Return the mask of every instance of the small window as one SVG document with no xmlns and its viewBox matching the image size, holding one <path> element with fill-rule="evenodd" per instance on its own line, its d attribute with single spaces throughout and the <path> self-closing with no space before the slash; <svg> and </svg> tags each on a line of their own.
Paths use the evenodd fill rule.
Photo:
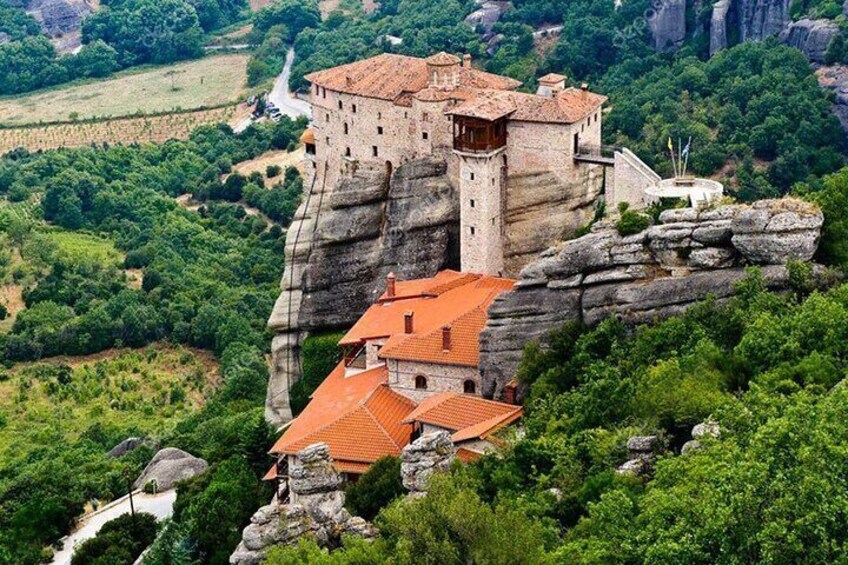
<svg viewBox="0 0 848 565">
<path fill-rule="evenodd" d="M 468 229 L 470 229 L 470 235 L 474 236 L 476 232 L 475 227 L 472 226 Z"/>
<path fill-rule="evenodd" d="M 420 375 L 415 377 L 415 389 L 418 390 L 427 390 L 427 379 L 423 376 Z"/>
<path fill-rule="evenodd" d="M 379 155 L 378 147 L 376 146 L 372 146 L 372 154 L 374 157 L 378 157 Z"/>
<path fill-rule="evenodd" d="M 330 115 L 328 111 L 325 115 L 325 121 L 328 122 L 330 121 Z"/>
<path fill-rule="evenodd" d="M 379 135 L 383 135 L 384 131 L 384 129 L 382 126 L 378 126 L 377 129 L 378 136 Z"/>
<path fill-rule="evenodd" d="M 378 112 L 377 117 L 378 120 L 381 120 L 382 118 L 382 113 L 380 112 Z"/>
<path fill-rule="evenodd" d="M 425 112 L 422 115 L 422 121 L 425 122 L 429 122 L 429 113 Z"/>
<path fill-rule="evenodd" d="M 326 139 L 326 145 L 330 146 L 330 139 L 328 136 Z"/>
<path fill-rule="evenodd" d="M 427 140 L 429 139 L 429 135 L 428 132 L 423 132 L 422 134 L 422 138 L 425 140 Z"/>
<path fill-rule="evenodd" d="M 491 180 L 492 187 L 493 185 L 494 187 L 496 183 L 496 179 L 493 177 Z"/>
<path fill-rule="evenodd" d="M 352 106 L 352 112 L 355 113 L 357 112 L 357 106 L 358 105 L 354 104 Z"/>
<path fill-rule="evenodd" d="M 473 181 L 475 180 L 475 174 L 476 173 L 472 172 L 470 174 L 470 180 Z"/>
<path fill-rule="evenodd" d="M 325 98 L 326 98 L 326 88 L 322 87 L 322 97 Z"/>
<path fill-rule="evenodd" d="M 476 383 L 472 380 L 468 380 L 464 381 L 463 386 L 463 392 L 466 394 L 476 394 Z"/>
<path fill-rule="evenodd" d="M 351 157 L 351 151 L 350 147 L 347 147 L 345 151 L 345 156 L 347 157 Z"/>
<path fill-rule="evenodd" d="M 404 118 L 407 119 L 408 117 L 408 112 L 404 112 Z"/>
<path fill-rule="evenodd" d="M 470 201 L 470 206 L 471 208 L 475 208 L 475 201 L 476 200 L 472 199 Z"/>
<path fill-rule="evenodd" d="M 338 107 L 341 111 L 343 108 L 343 101 L 339 100 L 338 105 Z"/>
<path fill-rule="evenodd" d="M 344 123 L 344 133 L 345 135 L 349 134 L 349 127 L 347 123 Z"/>
</svg>

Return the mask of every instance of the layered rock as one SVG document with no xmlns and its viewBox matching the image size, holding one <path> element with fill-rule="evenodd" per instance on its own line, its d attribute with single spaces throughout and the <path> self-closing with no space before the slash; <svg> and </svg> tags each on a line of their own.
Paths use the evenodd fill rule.
<svg viewBox="0 0 848 565">
<path fill-rule="evenodd" d="M 299 453 L 290 471 L 290 486 L 293 504 L 280 504 L 275 501 L 257 511 L 243 532 L 242 541 L 229 559 L 232 565 L 258 565 L 264 561 L 270 548 L 279 545 L 295 545 L 302 537 L 313 537 L 322 547 L 333 548 L 338 546 L 342 535 L 346 534 L 372 538 L 377 534 L 373 526 L 361 518 L 352 516 L 344 509 L 345 495 L 341 489 L 342 479 L 333 466 L 327 444 L 315 444 L 306 448 Z"/>
<path fill-rule="evenodd" d="M 653 471 L 653 467 L 659 448 L 659 441 L 657 436 L 633 436 L 629 438 L 626 446 L 629 454 L 629 459 L 615 470 L 620 474 L 624 474 L 638 476 L 650 476 Z"/>
<path fill-rule="evenodd" d="M 208 463 L 205 461 L 177 448 L 165 448 L 156 453 L 134 484 L 134 488 L 143 488 L 150 483 L 154 486 L 156 491 L 165 491 L 176 487 L 178 482 L 192 478 L 205 472 L 208 468 Z"/>
<path fill-rule="evenodd" d="M 780 35 L 781 41 L 802 51 L 811 62 L 824 64 L 826 51 L 834 37 L 841 32 L 838 26 L 834 21 L 821 19 L 820 20 L 802 19 L 789 25 Z"/>
<path fill-rule="evenodd" d="M 710 25 L 710 53 L 713 54 L 728 47 L 728 36 L 737 35 L 741 41 L 759 41 L 771 36 L 780 34 L 789 24 L 791 20 L 789 10 L 790 0 L 719 0 L 714 4 Z"/>
<path fill-rule="evenodd" d="M 732 205 L 700 211 L 692 209 L 669 210 L 660 215 L 660 223 L 634 235 L 621 236 L 610 221 L 595 224 L 590 234 L 545 251 L 540 259 L 523 270 L 515 290 L 498 298 L 490 308 L 487 325 L 480 337 L 480 366 L 483 377 L 483 395 L 500 398 L 502 387 L 514 378 L 524 347 L 531 341 L 543 341 L 551 331 L 566 322 L 581 321 L 592 326 L 612 315 L 621 316 L 627 323 L 641 323 L 678 314 L 709 295 L 721 300 L 734 295 L 737 281 L 745 278 L 747 265 L 761 265 L 767 287 L 777 290 L 786 289 L 788 284 L 787 260 L 811 260 L 818 246 L 823 217 L 819 209 L 798 199 L 760 201 L 752 206 Z"/>
<path fill-rule="evenodd" d="M 456 448 L 448 432 L 442 431 L 424 435 L 405 447 L 402 452 L 401 474 L 404 487 L 408 490 L 412 496 L 423 496 L 429 488 L 430 479 L 434 474 L 448 471 L 456 457 Z"/>
<path fill-rule="evenodd" d="M 381 166 L 354 163 L 335 187 L 324 187 L 317 181 L 298 211 L 287 235 L 286 263 L 281 292 L 268 324 L 276 334 L 272 344 L 273 360 L 266 404 L 266 416 L 273 425 L 280 425 L 291 419 L 288 390 L 300 377 L 299 347 L 309 332 L 351 326 L 383 291 L 387 274 L 394 271 L 399 279 L 431 277 L 444 268 L 458 267 L 458 234 L 459 216 L 458 195 L 448 179 L 446 162 L 434 159 L 418 159 L 402 165 L 392 174 Z"/>
</svg>

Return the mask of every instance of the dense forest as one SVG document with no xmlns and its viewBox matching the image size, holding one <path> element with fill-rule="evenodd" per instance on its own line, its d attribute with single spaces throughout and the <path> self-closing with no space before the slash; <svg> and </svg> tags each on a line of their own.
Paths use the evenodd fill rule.
<svg viewBox="0 0 848 565">
<path fill-rule="evenodd" d="M 244 0 L 115 0 L 102 3 L 101 9 L 83 20 L 82 34 L 83 46 L 79 53 L 60 55 L 35 20 L 18 7 L 12 7 L 7 0 L 0 0 L 0 31 L 7 33 L 13 41 L 0 44 L 0 95 L 22 93 L 83 78 L 102 78 L 124 68 L 147 63 L 162 64 L 202 56 L 206 34 L 238 20 L 248 3 Z"/>
<path fill-rule="evenodd" d="M 119 347 L 142 347 L 161 340 L 209 349 L 218 356 L 223 381 L 199 413 L 185 417 L 164 431 L 162 441 L 208 459 L 213 469 L 179 502 L 178 518 L 192 540 L 194 556 L 210 563 L 225 563 L 245 521 L 267 496 L 258 480 L 266 469 L 270 432 L 262 417 L 267 377 L 265 354 L 271 342 L 264 325 L 277 293 L 285 236 L 280 226 L 246 214 L 242 206 L 218 200 L 210 201 L 197 213 L 182 209 L 174 198 L 188 192 L 208 192 L 233 165 L 275 148 L 286 148 L 299 137 L 305 123 L 284 120 L 278 124 L 252 127 L 237 137 L 227 126 L 199 128 L 189 140 L 164 144 L 70 149 L 38 154 L 17 151 L 0 161 L 0 191 L 11 203 L 0 209 L 4 274 L 28 285 L 24 295 L 26 306 L 0 344 L 5 365 L 57 355 L 79 355 Z M 124 438 L 150 431 L 133 427 L 131 418 L 108 421 L 94 413 L 87 429 L 69 437 L 59 424 L 49 432 L 33 427 L 28 436 L 15 438 L 19 449 L 0 463 L 0 564 L 39 563 L 43 547 L 57 540 L 90 499 L 111 499 L 125 492 L 127 474 L 135 477 L 153 453 L 144 448 L 121 460 L 106 458 L 106 452 Z M 46 388 L 56 401 L 69 397 L 81 401 L 111 388 L 112 369 L 82 375 L 49 367 L 33 375 L 16 376 L 24 408 L 29 387 Z M 51 238 L 58 226 L 70 234 L 96 233 L 111 240 L 124 258 L 119 268 L 78 260 L 57 249 Z M 298 174 L 289 172 L 273 179 L 265 194 L 272 199 L 268 211 L 285 223 L 290 218 L 302 187 Z M 186 393 L 174 388 L 162 397 L 163 409 L 182 404 Z M 128 287 L 124 269 L 142 270 L 142 288 Z M 133 405 L 111 404 L 106 413 L 132 413 Z M 16 203 L 31 205 L 31 215 L 16 214 Z M 212 513 L 209 499 L 227 509 L 227 513 Z M 14 415 L 0 413 L 0 429 Z M 246 194 L 256 180 L 242 180 Z M 13 249 L 23 262 L 10 264 Z"/>
</svg>

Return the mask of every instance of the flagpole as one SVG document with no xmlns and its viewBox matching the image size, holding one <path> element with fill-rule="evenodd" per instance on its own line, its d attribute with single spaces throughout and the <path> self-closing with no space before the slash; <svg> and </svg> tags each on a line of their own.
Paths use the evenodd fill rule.
<svg viewBox="0 0 848 565">
<path fill-rule="evenodd" d="M 669 136 L 668 141 L 668 145 L 670 152 L 671 157 L 674 171 L 675 173 L 675 177 L 677 177 L 677 165 L 675 161 L 675 157 L 672 139 Z"/>
<path fill-rule="evenodd" d="M 678 140 L 678 153 L 679 151 L 678 160 L 678 167 L 679 169 L 682 165 L 683 158 L 682 153 L 682 140 L 680 137 Z M 682 170 L 680 170 L 678 177 L 682 177 Z"/>
<path fill-rule="evenodd" d="M 688 162 L 689 156 L 691 152 L 691 137 L 690 135 L 686 148 L 686 155 L 684 165 L 684 176 L 685 176 L 687 168 L 688 168 Z"/>
</svg>

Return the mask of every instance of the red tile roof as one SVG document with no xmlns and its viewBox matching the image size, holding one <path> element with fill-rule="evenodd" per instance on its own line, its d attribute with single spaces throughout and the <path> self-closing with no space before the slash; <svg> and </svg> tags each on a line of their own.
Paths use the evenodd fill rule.
<svg viewBox="0 0 848 565">
<path fill-rule="evenodd" d="M 607 97 L 581 89 L 569 88 L 550 97 L 514 92 L 488 90 L 446 112 L 446 114 L 477 118 L 491 121 L 508 116 L 510 120 L 519 121 L 568 124 L 581 121 L 597 111 L 606 101 Z"/>
<path fill-rule="evenodd" d="M 521 407 L 488 400 L 474 396 L 448 392 L 435 395 L 424 400 L 405 419 L 406 423 L 420 422 L 453 431 L 454 443 L 471 439 L 484 439 L 502 427 L 519 419 L 524 414 Z"/>
<path fill-rule="evenodd" d="M 383 338 L 387 339 L 380 353 L 380 358 L 415 361 L 420 361 L 462 366 L 477 366 L 479 354 L 479 335 L 486 323 L 488 308 L 497 296 L 511 289 L 514 284 L 514 280 L 445 271 L 431 279 L 396 283 L 395 297 L 389 298 L 385 293 L 360 319 L 341 341 L 341 345 L 361 345 L 365 340 Z M 451 325 L 451 349 L 445 352 L 442 347 L 442 327 L 446 325 Z M 413 313 L 413 333 L 405 334 L 405 315 L 408 311 Z"/>
<path fill-rule="evenodd" d="M 429 57 L 424 60 L 430 65 L 437 66 L 448 66 L 457 65 L 461 63 L 460 59 L 454 55 L 449 54 L 443 51 Z"/>
<path fill-rule="evenodd" d="M 482 454 L 463 448 L 458 448 L 456 454 L 457 458 L 464 463 L 470 463 L 475 461 L 481 458 Z"/>
<path fill-rule="evenodd" d="M 375 57 L 306 75 L 306 80 L 333 91 L 373 98 L 393 101 L 405 93 L 416 93 L 428 87 L 430 82 L 430 75 L 427 61 L 423 59 L 393 54 L 383 54 Z M 460 87 L 468 87 L 482 89 L 513 90 L 522 84 L 509 78 L 468 68 L 460 68 Z"/>
</svg>

